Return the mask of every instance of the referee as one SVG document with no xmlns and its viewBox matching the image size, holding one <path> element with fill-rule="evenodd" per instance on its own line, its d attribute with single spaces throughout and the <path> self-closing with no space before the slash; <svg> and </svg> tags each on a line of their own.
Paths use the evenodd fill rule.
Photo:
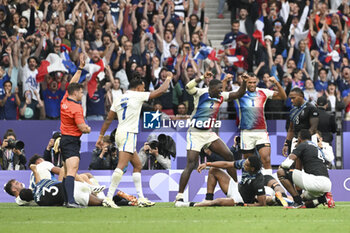
<svg viewBox="0 0 350 233">
<path fill-rule="evenodd" d="M 294 107 L 290 111 L 290 116 L 289 114 L 290 122 L 286 139 L 282 152 L 283 156 L 288 156 L 289 153 L 294 150 L 298 140 L 297 137 L 300 130 L 305 129 L 309 130 L 309 131 L 312 136 L 312 141 L 317 142 L 316 131 L 318 127 L 319 119 L 319 114 L 317 108 L 312 104 L 304 99 L 304 93 L 300 88 L 296 87 L 291 90 L 289 96 Z"/>
<path fill-rule="evenodd" d="M 60 129 L 62 135 L 60 145 L 61 152 L 64 164 L 65 174 L 62 182 L 65 190 L 65 200 L 68 208 L 78 208 L 83 207 L 75 203 L 74 194 L 74 181 L 79 167 L 80 155 L 80 148 L 81 144 L 80 137 L 83 133 L 90 133 L 91 129 L 84 121 L 83 110 L 81 102 L 83 95 L 83 85 L 78 83 L 82 70 L 85 65 L 85 56 L 80 53 L 80 64 L 77 71 L 72 78 L 67 89 L 67 91 L 61 102 L 61 125 Z"/>
</svg>

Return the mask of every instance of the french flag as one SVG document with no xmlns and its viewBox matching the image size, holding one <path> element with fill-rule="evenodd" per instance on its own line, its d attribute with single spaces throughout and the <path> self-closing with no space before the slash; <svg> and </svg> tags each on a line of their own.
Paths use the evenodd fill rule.
<svg viewBox="0 0 350 233">
<path fill-rule="evenodd" d="M 64 50 L 66 51 L 61 52 L 60 57 L 62 58 L 62 62 L 63 64 L 66 68 L 70 74 L 74 74 L 77 70 L 77 68 L 75 64 L 70 58 L 68 50 Z"/>
<path fill-rule="evenodd" d="M 335 50 L 334 50 L 330 52 L 329 52 L 326 57 L 325 60 L 326 63 L 329 63 L 331 61 L 335 62 L 339 62 L 340 58 L 340 57 L 339 53 Z"/>
<path fill-rule="evenodd" d="M 212 48 L 208 46 L 202 46 L 194 57 L 194 60 L 205 60 L 207 58 L 213 61 L 218 61 L 218 59 L 216 57 L 216 53 L 215 49 Z"/>
<path fill-rule="evenodd" d="M 256 39 L 262 44 L 265 45 L 263 38 L 264 38 L 264 18 L 262 15 L 260 18 L 256 20 L 255 25 L 256 30 L 254 31 L 253 36 Z"/>
<path fill-rule="evenodd" d="M 54 53 L 50 53 L 45 60 L 42 61 L 39 68 L 38 69 L 38 73 L 36 77 L 36 81 L 39 82 L 45 81 L 44 80 L 45 76 L 50 73 L 53 72 L 64 72 L 68 73 L 68 71 L 64 65 L 63 66 L 62 58 L 58 55 Z"/>
<path fill-rule="evenodd" d="M 88 94 L 90 98 L 92 98 L 97 88 L 98 83 L 98 79 L 101 80 L 105 77 L 104 70 L 105 64 L 102 58 L 99 61 L 95 63 L 94 64 L 92 60 L 91 59 L 89 64 L 88 62 L 83 69 L 79 82 L 80 83 L 84 81 L 85 79 L 88 80 L 88 86 L 87 84 Z"/>
<path fill-rule="evenodd" d="M 227 58 L 230 64 L 232 64 L 237 67 L 243 67 L 244 65 L 244 57 L 240 55 L 236 55 L 238 56 L 227 56 Z"/>
</svg>

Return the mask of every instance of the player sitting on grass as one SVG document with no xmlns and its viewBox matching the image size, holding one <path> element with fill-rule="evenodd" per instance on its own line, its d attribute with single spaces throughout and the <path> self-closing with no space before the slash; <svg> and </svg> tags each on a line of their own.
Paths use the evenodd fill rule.
<svg viewBox="0 0 350 233">
<path fill-rule="evenodd" d="M 208 178 L 208 193 L 206 199 L 212 199 L 214 189 L 216 185 L 216 181 L 219 181 L 220 188 L 227 194 L 228 198 L 220 198 L 213 200 L 208 200 L 198 203 L 180 202 L 176 200 L 175 207 L 194 206 L 198 207 L 205 206 L 231 206 L 242 205 L 243 201 L 245 206 L 266 206 L 266 198 L 264 186 L 264 177 L 261 172 L 262 163 L 258 156 L 252 156 L 247 159 L 231 162 L 222 161 L 203 163 L 198 166 L 197 171 L 200 172 L 208 166 L 215 167 Z M 238 185 L 238 190 L 237 185 L 234 181 L 230 182 L 229 176 L 225 172 L 220 173 L 218 168 L 222 168 L 226 169 L 232 167 L 238 169 L 242 169 L 242 177 L 241 181 Z"/>
<path fill-rule="evenodd" d="M 298 134 L 298 143 L 296 147 L 281 165 L 277 173 L 280 181 L 286 189 L 293 197 L 295 203 L 293 208 L 300 208 L 305 207 L 303 201 L 305 201 L 306 207 L 313 208 L 320 204 L 327 204 L 329 208 L 334 208 L 335 204 L 331 192 L 330 194 L 332 184 L 329 178 L 328 172 L 322 150 L 317 145 L 317 144 L 311 141 L 311 135 L 309 129 L 301 129 Z M 300 196 L 294 185 L 300 187 L 304 192 Z M 290 169 L 295 161 L 299 161 L 295 164 L 296 169 Z"/>
</svg>

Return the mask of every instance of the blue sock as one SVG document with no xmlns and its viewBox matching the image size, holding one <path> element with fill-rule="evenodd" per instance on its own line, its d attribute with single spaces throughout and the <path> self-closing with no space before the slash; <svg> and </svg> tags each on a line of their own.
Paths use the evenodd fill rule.
<svg viewBox="0 0 350 233">
<path fill-rule="evenodd" d="M 68 200 L 67 195 L 66 189 L 65 186 L 66 181 L 65 183 L 66 178 L 63 178 L 62 182 L 63 188 L 63 192 L 64 196 L 63 194 L 64 198 L 64 202 L 67 203 Z"/>
<path fill-rule="evenodd" d="M 68 203 L 75 203 L 74 194 L 74 182 L 75 178 L 72 176 L 67 176 L 65 182 L 65 187 L 67 195 Z"/>
</svg>

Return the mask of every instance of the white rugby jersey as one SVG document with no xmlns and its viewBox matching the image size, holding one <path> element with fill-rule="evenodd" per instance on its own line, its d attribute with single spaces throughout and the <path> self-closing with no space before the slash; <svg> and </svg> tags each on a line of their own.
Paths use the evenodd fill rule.
<svg viewBox="0 0 350 233">
<path fill-rule="evenodd" d="M 118 123 L 117 132 L 123 132 L 138 133 L 139 122 L 142 105 L 145 101 L 148 101 L 151 92 L 140 92 L 128 90 L 124 94 L 120 96 L 115 100 L 113 102 L 112 106 L 110 110 L 117 113 L 118 119 Z"/>
</svg>

